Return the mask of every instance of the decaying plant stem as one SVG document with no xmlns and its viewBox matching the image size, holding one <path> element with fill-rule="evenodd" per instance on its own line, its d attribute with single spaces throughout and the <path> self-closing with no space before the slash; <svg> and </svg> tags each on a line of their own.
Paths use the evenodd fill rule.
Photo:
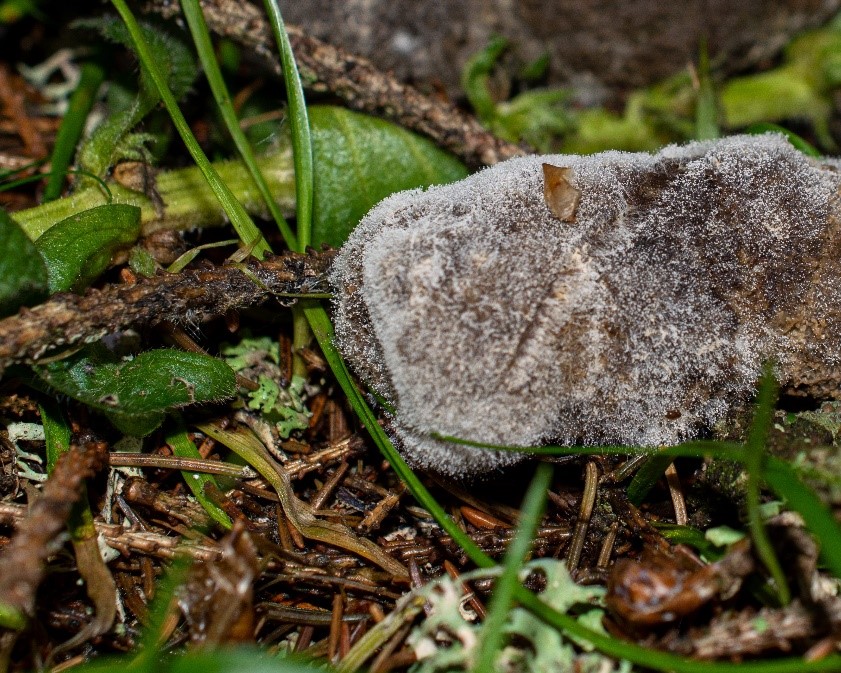
<svg viewBox="0 0 841 673">
<path fill-rule="evenodd" d="M 150 168 L 139 163 L 114 174 L 123 181 L 108 180 L 108 193 L 96 186 L 82 189 L 62 198 L 15 212 L 14 217 L 29 237 L 34 240 L 59 221 L 90 208 L 107 203 L 134 205 L 141 209 L 141 223 L 143 236 L 161 230 L 186 230 L 198 227 L 219 226 L 228 222 L 224 211 L 199 169 L 195 166 L 158 172 L 154 176 L 154 198 L 140 191 L 138 186 L 132 183 L 136 174 Z M 294 213 L 295 196 L 294 185 L 294 173 L 290 148 L 286 144 L 259 157 L 257 163 L 285 217 Z M 248 212 L 264 217 L 269 213 L 252 179 L 239 160 L 215 161 L 213 166 Z"/>
<path fill-rule="evenodd" d="M 252 258 L 242 264 L 193 268 L 178 274 L 163 274 L 128 285 L 111 285 L 102 290 L 92 290 L 83 295 L 61 294 L 32 309 L 24 309 L 17 315 L 0 320 L 0 369 L 13 362 L 33 362 L 53 348 L 86 343 L 129 327 L 154 326 L 163 322 L 198 323 L 227 312 L 256 305 L 272 297 L 329 292 L 325 275 L 333 256 L 333 251 L 311 252 L 306 255 L 288 252 L 260 262 Z"/>
<path fill-rule="evenodd" d="M 506 159 L 527 153 L 522 147 L 497 138 L 481 126 L 476 119 L 460 111 L 451 104 L 424 95 L 414 88 L 381 71 L 365 58 L 353 55 L 305 34 L 300 28 L 286 25 L 304 86 L 315 92 L 328 92 L 341 98 L 347 106 L 353 109 L 382 116 L 414 131 L 424 134 L 443 148 L 458 156 L 472 168 L 495 164 Z M 270 29 L 263 13 L 257 6 L 232 0 L 205 0 L 200 3 L 209 27 L 214 32 L 241 44 L 263 61 L 279 76 L 281 71 Z M 180 11 L 177 4 L 160 0 L 151 0 L 146 8 L 167 17 L 178 15 Z"/>
</svg>

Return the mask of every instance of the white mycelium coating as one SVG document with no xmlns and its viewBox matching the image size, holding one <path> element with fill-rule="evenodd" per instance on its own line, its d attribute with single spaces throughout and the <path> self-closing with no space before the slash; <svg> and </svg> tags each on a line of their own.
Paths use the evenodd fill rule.
<svg viewBox="0 0 841 673">
<path fill-rule="evenodd" d="M 336 296 L 337 345 L 361 377 L 395 406 L 394 429 L 398 446 L 413 465 L 462 478 L 495 470 L 520 460 L 515 454 L 471 448 L 430 438 L 431 432 L 502 445 L 535 445 L 546 442 L 657 445 L 678 442 L 724 416 L 733 405 L 750 395 L 765 359 L 776 358 L 783 374 L 804 347 L 804 322 L 841 296 L 821 266 L 834 220 L 830 205 L 841 182 L 833 164 L 805 158 L 780 135 L 738 137 L 669 147 L 654 155 L 609 152 L 593 156 L 535 156 L 510 160 L 449 186 L 399 193 L 383 201 L 368 214 L 339 253 L 330 276 Z M 570 168 L 569 183 L 581 193 L 572 222 L 560 221 L 549 212 L 543 195 L 543 163 Z M 802 358 L 825 361 L 838 356 L 838 343 L 822 342 Z M 825 279 L 816 293 L 815 278 Z"/>
</svg>

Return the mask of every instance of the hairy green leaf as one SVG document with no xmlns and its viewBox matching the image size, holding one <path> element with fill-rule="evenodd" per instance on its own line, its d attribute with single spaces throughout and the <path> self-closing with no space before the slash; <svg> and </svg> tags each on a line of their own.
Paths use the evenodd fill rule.
<svg viewBox="0 0 841 673">
<path fill-rule="evenodd" d="M 59 391 L 106 414 L 116 427 L 127 434 L 146 435 L 160 425 L 167 411 L 196 403 L 213 402 L 232 397 L 236 390 L 235 373 L 223 361 L 206 355 L 167 349 L 154 350 L 143 353 L 128 361 L 122 361 L 103 347 L 88 348 L 64 360 L 34 368 L 44 380 Z"/>
<path fill-rule="evenodd" d="M 148 70 L 141 63 L 139 89 L 132 102 L 116 110 L 99 126 L 79 151 L 77 161 L 79 167 L 99 177 L 104 177 L 108 169 L 121 158 L 143 159 L 144 143 L 151 137 L 145 134 L 130 134 L 131 130 L 156 107 L 161 98 Z M 176 98 L 181 98 L 188 92 L 198 74 L 195 57 L 183 36 L 161 25 L 145 22 L 139 26 L 146 41 L 156 56 L 156 62 Z M 74 27 L 97 29 L 106 39 L 134 50 L 134 44 L 124 23 L 117 18 L 107 16 L 76 21 Z"/>
<path fill-rule="evenodd" d="M 79 292 L 85 289 L 107 268 L 115 251 L 134 242 L 140 234 L 140 209 L 134 206 L 119 204 L 110 204 L 95 207 L 61 221 L 38 238 L 35 245 L 42 256 L 47 267 L 50 293 L 69 291 Z"/>
<path fill-rule="evenodd" d="M 0 317 L 15 313 L 21 306 L 35 303 L 46 297 L 48 284 L 47 277 L 47 269 L 35 246 L 29 239 L 19 225 L 4 211 L 0 210 Z"/>
<path fill-rule="evenodd" d="M 341 108 L 326 106 L 312 106 L 309 110 L 313 146 L 315 193 L 312 245 L 317 246 L 324 242 L 339 247 L 366 212 L 380 200 L 397 191 L 455 181 L 467 176 L 467 169 L 453 156 L 437 148 L 432 142 L 385 121 Z"/>
</svg>

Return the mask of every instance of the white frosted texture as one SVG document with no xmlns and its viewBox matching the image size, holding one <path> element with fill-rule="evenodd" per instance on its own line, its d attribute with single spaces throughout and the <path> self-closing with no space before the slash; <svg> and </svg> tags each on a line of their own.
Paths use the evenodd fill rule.
<svg viewBox="0 0 841 673">
<path fill-rule="evenodd" d="M 381 202 L 365 217 L 338 255 L 332 271 L 338 347 L 362 379 L 393 405 L 392 429 L 397 445 L 413 466 L 464 478 L 497 470 L 523 458 L 517 454 L 489 451 L 432 439 L 431 432 L 495 444 L 531 446 L 549 442 L 656 446 L 680 442 L 723 417 L 733 405 L 751 396 L 765 359 L 775 358 L 783 372 L 792 349 L 781 317 L 797 311 L 809 295 L 815 263 L 825 242 L 830 202 L 840 186 L 835 164 L 807 159 L 779 135 L 737 137 L 666 148 L 655 155 L 609 152 L 592 156 L 548 155 L 513 159 L 448 186 L 398 193 Z M 573 222 L 561 222 L 550 213 L 543 196 L 543 163 L 572 168 L 570 182 L 581 194 Z"/>
</svg>

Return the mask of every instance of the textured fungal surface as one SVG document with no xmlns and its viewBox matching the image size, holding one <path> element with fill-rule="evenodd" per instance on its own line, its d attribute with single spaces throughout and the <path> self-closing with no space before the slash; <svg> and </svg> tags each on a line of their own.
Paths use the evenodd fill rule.
<svg viewBox="0 0 841 673">
<path fill-rule="evenodd" d="M 657 446 L 681 441 L 726 415 L 729 409 L 750 396 L 765 359 L 774 358 L 784 381 L 807 380 L 828 395 L 836 394 L 827 373 L 841 357 L 841 282 L 837 194 L 841 181 L 834 161 L 817 161 L 800 154 L 781 136 L 767 134 L 673 146 L 653 155 L 610 152 L 592 156 L 537 156 L 510 160 L 452 185 L 393 195 L 371 210 L 340 252 L 332 268 L 338 346 L 363 380 L 394 404 L 393 430 L 399 447 L 413 465 L 462 478 L 495 470 L 521 459 L 516 454 L 472 448 L 431 438 L 437 433 L 488 443 L 526 446 L 550 442 Z M 563 188 L 553 205 L 553 183 Z"/>
</svg>

